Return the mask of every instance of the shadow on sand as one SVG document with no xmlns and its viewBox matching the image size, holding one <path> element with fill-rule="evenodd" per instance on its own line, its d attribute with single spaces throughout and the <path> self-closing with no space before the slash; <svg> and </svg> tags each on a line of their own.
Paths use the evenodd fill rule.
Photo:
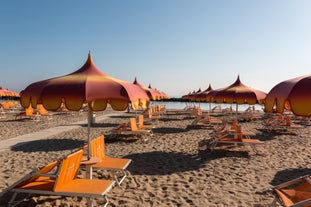
<svg viewBox="0 0 311 207">
<path fill-rule="evenodd" d="M 155 152 L 138 153 L 125 156 L 125 158 L 131 159 L 133 160 L 132 164 L 127 169 L 134 175 L 167 175 L 179 172 L 183 172 L 188 171 L 195 170 L 199 169 L 201 165 L 201 161 L 197 159 L 192 155 L 190 155 L 178 152 L 173 152 L 153 151 Z"/>
<path fill-rule="evenodd" d="M 66 138 L 68 139 L 52 139 L 36 140 L 27 142 L 19 143 L 15 145 L 14 144 L 11 148 L 12 151 L 33 152 L 49 152 L 54 151 L 73 150 L 82 147 L 86 142 L 79 140 Z"/>
<path fill-rule="evenodd" d="M 294 169 L 287 169 L 277 172 L 274 177 L 271 181 L 270 184 L 273 186 L 278 185 L 285 182 L 298 178 L 302 176 L 309 175 L 311 175 L 311 168 L 298 168 Z"/>
</svg>

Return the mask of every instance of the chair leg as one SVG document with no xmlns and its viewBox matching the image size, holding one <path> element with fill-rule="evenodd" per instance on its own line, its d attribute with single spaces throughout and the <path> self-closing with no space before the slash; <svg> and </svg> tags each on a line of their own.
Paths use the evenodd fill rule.
<svg viewBox="0 0 311 207">
<path fill-rule="evenodd" d="M 113 175 L 115 179 L 117 182 L 118 186 L 120 186 L 123 181 L 126 177 L 127 175 L 125 170 L 122 170 L 121 174 L 122 172 L 122 177 L 119 181 L 116 170 L 114 173 L 113 171 Z"/>
<path fill-rule="evenodd" d="M 85 198 L 87 199 L 87 207 L 94 207 L 92 200 L 93 199 L 89 197 Z M 108 199 L 106 195 L 104 195 L 103 198 L 104 198 L 104 202 L 103 207 L 107 207 L 108 203 L 109 203 Z"/>
<path fill-rule="evenodd" d="M 273 202 L 268 206 L 271 207 L 276 207 L 277 205 L 276 206 L 278 199 L 276 198 L 274 198 Z"/>
<path fill-rule="evenodd" d="M 89 198 L 85 198 L 87 199 L 87 207 L 93 207 L 93 204 L 91 198 L 87 197 Z"/>
<path fill-rule="evenodd" d="M 208 149 L 211 151 L 213 151 L 215 148 L 217 144 L 217 142 L 215 138 L 211 138 L 209 141 L 208 146 L 209 144 Z"/>
<path fill-rule="evenodd" d="M 103 207 L 107 207 L 108 203 L 109 203 L 108 199 L 106 195 L 104 195 L 105 205 L 104 203 Z"/>
<path fill-rule="evenodd" d="M 12 207 L 15 199 L 17 195 L 16 191 L 12 196 L 8 204 L 8 207 Z"/>
<path fill-rule="evenodd" d="M 15 201 L 16 197 L 18 193 L 19 192 L 14 192 L 9 202 L 8 203 L 8 207 L 14 207 L 26 200 L 27 200 L 27 198 L 31 197 L 31 194 L 29 194 L 26 196 L 27 197 L 20 200 Z"/>
</svg>

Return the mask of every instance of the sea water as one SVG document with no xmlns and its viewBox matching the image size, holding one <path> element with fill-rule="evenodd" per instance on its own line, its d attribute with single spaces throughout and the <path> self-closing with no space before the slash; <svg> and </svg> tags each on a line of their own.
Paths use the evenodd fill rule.
<svg viewBox="0 0 311 207">
<path fill-rule="evenodd" d="M 222 110 L 223 109 L 229 108 L 231 107 L 235 112 L 236 108 L 236 104 L 222 104 L 216 103 L 196 102 L 182 102 L 158 101 L 151 101 L 150 105 L 156 105 L 160 104 L 164 105 L 166 109 L 181 110 L 186 108 L 186 106 L 194 106 L 199 107 L 203 110 L 208 110 L 212 109 L 216 106 L 220 105 Z M 245 104 L 238 104 L 238 111 L 242 112 L 243 111 L 244 111 L 251 106 L 251 107 L 254 106 L 255 108 L 255 110 L 263 111 L 264 106 L 262 105 L 257 104 L 253 105 Z"/>
</svg>

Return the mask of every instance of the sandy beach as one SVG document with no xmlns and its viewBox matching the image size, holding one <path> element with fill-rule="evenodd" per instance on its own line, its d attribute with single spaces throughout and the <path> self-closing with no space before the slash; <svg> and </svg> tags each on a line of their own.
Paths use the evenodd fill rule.
<svg viewBox="0 0 311 207">
<path fill-rule="evenodd" d="M 139 207 L 158 206 L 194 206 L 201 207 L 209 206 L 214 207 L 225 206 L 254 207 L 267 206 L 274 200 L 272 195 L 255 193 L 269 187 L 300 176 L 311 173 L 311 157 L 309 151 L 311 126 L 305 126 L 298 130 L 285 133 L 275 133 L 266 131 L 262 120 L 264 115 L 262 111 L 256 120 L 241 123 L 244 130 L 255 132 L 255 138 L 265 143 L 257 147 L 258 153 L 248 146 L 239 146 L 235 147 L 219 146 L 211 153 L 204 150 L 200 150 L 199 145 L 212 136 L 213 128 L 188 128 L 193 120 L 185 114 L 169 111 L 158 121 L 154 123 L 153 135 L 113 137 L 110 130 L 122 123 L 128 121 L 129 117 L 134 117 L 136 113 L 134 112 L 113 116 L 115 112 L 111 110 L 107 110 L 96 115 L 111 114 L 109 118 L 95 123 L 91 129 L 91 136 L 95 138 L 103 134 L 106 138 L 106 152 L 109 157 L 131 158 L 133 161 L 127 169 L 129 174 L 121 186 L 115 186 L 108 194 L 109 206 L 135 206 Z M 79 128 L 57 134 L 46 139 L 34 141 L 0 152 L 0 192 L 35 168 L 60 158 L 83 146 L 86 142 L 87 131 L 86 124 Z M 10 139 L 19 135 L 26 134 L 61 125 L 68 124 L 86 119 L 86 112 L 71 112 L 67 114 L 60 114 L 54 115 L 50 118 L 45 117 L 37 121 L 21 119 L 15 119 L 14 114 L 0 120 L 0 140 Z M 18 206 L 34 206 L 38 207 L 55 206 L 69 207 L 74 206 L 86 206 L 86 199 L 68 197 L 46 196 L 36 196 Z M 93 179 L 104 179 L 109 178 L 105 171 L 95 171 Z M 0 199 L 0 206 L 6 206 L 12 193 L 5 193 Z M 219 118 L 224 118 L 230 121 L 231 117 L 219 115 Z M 81 169 L 81 175 L 86 172 Z"/>
</svg>

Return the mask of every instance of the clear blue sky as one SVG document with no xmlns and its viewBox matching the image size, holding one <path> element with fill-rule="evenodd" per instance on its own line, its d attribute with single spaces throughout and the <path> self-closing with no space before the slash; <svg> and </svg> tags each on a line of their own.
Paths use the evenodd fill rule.
<svg viewBox="0 0 311 207">
<path fill-rule="evenodd" d="M 9 0 L 0 2 L 0 72 L 0 86 L 19 92 L 32 82 L 53 77 L 65 75 L 79 69 L 85 61 L 90 49 L 95 64 L 105 73 L 114 77 L 132 82 L 136 76 L 141 84 L 159 89 L 174 97 L 178 97 L 199 88 L 206 89 L 210 83 L 213 88 L 225 87 L 233 83 L 239 73 L 242 83 L 267 92 L 280 81 L 311 73 L 311 0 L 262 0 L 258 1 L 242 0 L 81 0 L 56 0 L 52 1 L 28 0 Z"/>
</svg>

